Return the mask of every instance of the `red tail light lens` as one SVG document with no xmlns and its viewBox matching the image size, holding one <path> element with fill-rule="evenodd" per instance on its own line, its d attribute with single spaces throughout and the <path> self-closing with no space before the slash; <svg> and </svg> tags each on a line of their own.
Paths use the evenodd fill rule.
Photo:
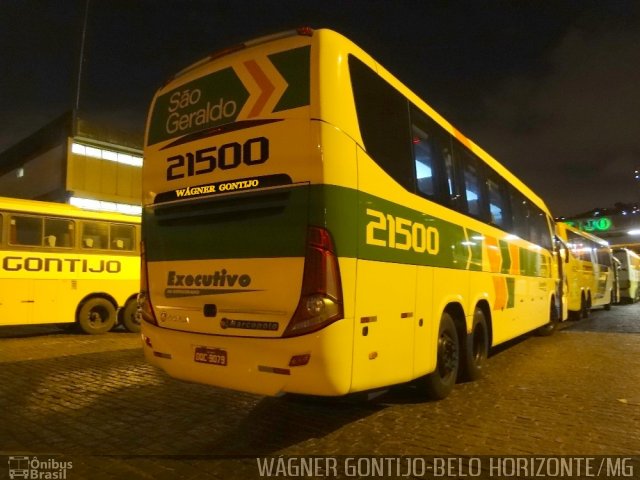
<svg viewBox="0 0 640 480">
<path fill-rule="evenodd" d="M 343 306 L 341 282 L 338 261 L 330 234 L 327 230 L 319 227 L 310 227 L 308 231 L 306 252 L 300 300 L 293 316 L 283 336 L 296 336 L 318 330 L 335 321 L 343 318 Z"/>
</svg>

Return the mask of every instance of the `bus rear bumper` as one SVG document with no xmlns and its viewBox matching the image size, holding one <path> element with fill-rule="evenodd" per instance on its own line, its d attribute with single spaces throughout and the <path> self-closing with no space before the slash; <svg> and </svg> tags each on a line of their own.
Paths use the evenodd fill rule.
<svg viewBox="0 0 640 480">
<path fill-rule="evenodd" d="M 177 379 L 264 395 L 275 396 L 287 393 L 332 396 L 344 395 L 350 392 L 352 367 L 353 323 L 350 319 L 342 319 L 316 332 L 297 337 L 283 338 L 255 338 L 209 335 L 183 332 L 155 326 L 143 321 L 141 331 L 144 353 L 147 361 Z"/>
</svg>

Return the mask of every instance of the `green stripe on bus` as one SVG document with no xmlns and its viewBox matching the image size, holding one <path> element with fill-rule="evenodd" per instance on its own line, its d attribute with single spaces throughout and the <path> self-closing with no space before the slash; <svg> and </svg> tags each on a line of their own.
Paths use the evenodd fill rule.
<svg viewBox="0 0 640 480">
<path fill-rule="evenodd" d="M 331 233 L 338 257 L 355 258 L 375 261 L 481 271 L 483 263 L 483 234 L 461 226 L 361 191 L 333 185 L 308 185 L 263 192 L 256 191 L 223 199 L 218 198 L 185 204 L 184 211 L 166 209 L 166 213 L 155 213 L 147 207 L 143 213 L 143 229 L 148 261 L 242 258 L 304 257 L 307 225 L 326 227 Z M 530 276 L 540 276 L 542 256 L 537 251 L 519 248 L 521 273 Z M 507 271 L 510 264 L 507 241 L 499 241 L 503 257 L 502 271 Z"/>
<path fill-rule="evenodd" d="M 515 304 L 515 278 L 511 277 L 507 277 L 506 280 L 508 295 L 507 308 L 514 308 Z"/>
<path fill-rule="evenodd" d="M 541 265 L 542 257 L 539 252 L 523 248 L 520 248 L 520 266 L 521 274 L 528 276 L 540 276 L 541 272 Z"/>
<path fill-rule="evenodd" d="M 510 273 L 511 263 L 511 257 L 509 249 L 509 243 L 503 240 L 499 240 L 499 244 L 500 248 L 502 261 L 501 272 L 506 274 Z"/>
<path fill-rule="evenodd" d="M 468 238 L 466 243 L 469 247 L 471 254 L 469 266 L 469 270 L 474 271 L 482 271 L 483 261 L 482 257 L 483 243 L 484 236 L 479 232 L 467 229 Z"/>
<path fill-rule="evenodd" d="M 358 258 L 388 262 L 465 269 L 470 254 L 465 241 L 464 229 L 460 226 L 363 192 L 358 193 L 358 208 L 359 226 L 358 237 Z"/>
</svg>

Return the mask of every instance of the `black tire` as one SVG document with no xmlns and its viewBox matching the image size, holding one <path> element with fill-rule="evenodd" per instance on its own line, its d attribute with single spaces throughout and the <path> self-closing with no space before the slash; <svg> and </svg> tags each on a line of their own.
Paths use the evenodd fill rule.
<svg viewBox="0 0 640 480">
<path fill-rule="evenodd" d="M 588 301 L 585 297 L 581 297 L 581 308 L 580 315 L 581 319 L 586 319 L 589 317 L 590 311 L 590 301 Z"/>
<path fill-rule="evenodd" d="M 558 310 L 552 302 L 550 310 L 550 318 L 549 322 L 536 330 L 536 334 L 539 336 L 549 336 L 553 334 L 556 330 L 559 324 L 559 320 L 560 316 Z"/>
<path fill-rule="evenodd" d="M 441 318 L 439 328 L 437 351 L 437 362 L 435 371 L 422 378 L 421 386 L 425 394 L 430 398 L 438 400 L 443 399 L 449 395 L 453 388 L 457 380 L 460 363 L 460 345 L 455 325 L 453 319 L 448 313 L 444 312 Z"/>
<path fill-rule="evenodd" d="M 140 323 L 137 314 L 137 302 L 135 298 L 133 298 L 127 301 L 121 313 L 121 322 L 127 331 L 134 333 L 140 332 Z"/>
<path fill-rule="evenodd" d="M 479 308 L 475 309 L 473 320 L 472 332 L 466 336 L 465 348 L 462 352 L 462 363 L 461 378 L 465 381 L 473 381 L 479 379 L 482 375 L 487 363 L 489 348 L 489 333 L 487 321 L 483 311 Z"/>
<path fill-rule="evenodd" d="M 78 313 L 77 321 L 82 331 L 88 334 L 100 334 L 108 332 L 116 324 L 117 315 L 115 306 L 107 299 L 100 297 L 93 297 L 81 304 Z"/>
</svg>

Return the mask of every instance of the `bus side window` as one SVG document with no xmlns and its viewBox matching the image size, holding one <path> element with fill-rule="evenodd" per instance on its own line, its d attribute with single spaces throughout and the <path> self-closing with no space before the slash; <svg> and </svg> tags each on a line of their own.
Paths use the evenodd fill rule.
<svg viewBox="0 0 640 480">
<path fill-rule="evenodd" d="M 486 222 L 490 221 L 489 214 L 489 209 L 486 191 L 486 179 L 487 173 L 484 168 L 478 157 L 471 151 L 461 141 L 455 141 L 453 149 L 454 158 L 461 171 L 460 179 L 461 211 Z"/>
<path fill-rule="evenodd" d="M 412 105 L 411 110 L 412 145 L 416 179 L 417 193 L 445 205 L 449 205 L 450 199 L 447 194 L 448 188 L 446 183 L 444 162 L 446 157 L 451 157 L 450 146 L 450 136 L 439 124 Z"/>
<path fill-rule="evenodd" d="M 528 204 L 524 196 L 514 189 L 510 189 L 511 193 L 510 195 L 512 218 L 512 233 L 523 239 L 529 240 L 529 211 Z"/>
<path fill-rule="evenodd" d="M 11 243 L 15 245 L 32 246 L 43 246 L 42 223 L 42 219 L 36 217 L 18 216 L 16 215 L 11 217 Z"/>
<path fill-rule="evenodd" d="M 411 192 L 415 192 L 415 170 L 412 160 L 410 129 L 408 109 L 408 100 L 374 71 L 354 56 L 349 55 L 349 64 L 354 98 L 359 127 L 366 152 L 373 160 L 381 168 L 405 189 Z"/>
<path fill-rule="evenodd" d="M 434 147 L 427 134 L 414 125 L 413 128 L 413 138 L 412 140 L 414 153 L 416 172 L 417 186 L 418 192 L 429 198 L 433 198 L 436 194 L 435 183 L 435 157 Z"/>
<path fill-rule="evenodd" d="M 83 220 L 81 228 L 82 247 L 90 249 L 99 249 L 108 248 L 108 243 L 109 229 L 108 224 L 100 222 L 84 221 Z"/>
<path fill-rule="evenodd" d="M 44 245 L 50 247 L 57 247 L 68 248 L 73 247 L 73 239 L 74 223 L 71 219 L 51 218 L 45 218 L 44 230 L 45 240 Z"/>
<path fill-rule="evenodd" d="M 135 228 L 131 225 L 111 225 L 111 229 L 110 233 L 111 237 L 111 249 L 120 250 L 131 251 L 134 249 L 135 241 Z"/>
<path fill-rule="evenodd" d="M 465 211 L 464 200 L 462 183 L 459 177 L 459 168 L 456 163 L 456 161 L 450 149 L 447 149 L 444 156 L 445 180 L 446 184 L 445 189 L 446 194 L 443 203 L 447 206 L 459 211 Z"/>
<path fill-rule="evenodd" d="M 529 226 L 530 230 L 529 235 L 529 240 L 538 245 L 548 250 L 552 250 L 552 239 L 551 232 L 547 218 L 543 211 L 533 205 L 530 205 L 530 217 Z"/>
<path fill-rule="evenodd" d="M 467 202 L 467 211 L 469 214 L 478 218 L 485 219 L 484 210 L 484 197 L 482 189 L 482 182 L 480 176 L 480 172 L 476 161 L 471 162 L 469 156 L 463 168 L 464 174 L 465 191 Z"/>
<path fill-rule="evenodd" d="M 511 227 L 511 219 L 507 213 L 508 201 L 507 189 L 504 181 L 496 175 L 491 175 L 487 180 L 487 186 L 488 194 L 490 219 L 491 223 L 505 230 L 509 230 Z"/>
</svg>

